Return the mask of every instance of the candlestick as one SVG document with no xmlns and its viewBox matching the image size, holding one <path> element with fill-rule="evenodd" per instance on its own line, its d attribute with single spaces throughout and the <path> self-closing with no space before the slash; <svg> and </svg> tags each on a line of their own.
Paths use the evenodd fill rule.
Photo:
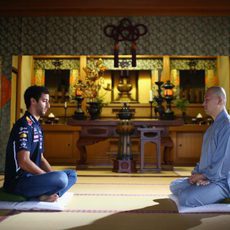
<svg viewBox="0 0 230 230">
<path fill-rule="evenodd" d="M 155 82 L 155 83 L 158 87 L 157 93 L 158 91 L 158 96 L 155 96 L 154 98 L 157 104 L 155 107 L 155 114 L 159 114 L 159 119 L 163 119 L 164 115 L 164 106 L 162 104 L 164 99 L 163 98 L 161 94 L 162 90 L 161 87 L 163 84 L 163 82 L 159 81 L 160 82 Z"/>
<path fill-rule="evenodd" d="M 66 122 L 67 114 L 67 102 L 65 100 L 64 105 L 64 109 L 65 111 L 64 116 Z"/>
</svg>

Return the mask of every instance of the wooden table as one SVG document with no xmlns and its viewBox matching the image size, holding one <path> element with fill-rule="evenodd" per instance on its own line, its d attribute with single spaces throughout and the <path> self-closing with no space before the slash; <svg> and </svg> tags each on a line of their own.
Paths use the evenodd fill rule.
<svg viewBox="0 0 230 230">
<path fill-rule="evenodd" d="M 82 120 L 68 119 L 68 125 L 78 126 L 81 127 L 80 137 L 77 143 L 77 146 L 80 152 L 80 160 L 78 161 L 77 168 L 87 168 L 87 155 L 86 146 L 102 141 L 110 137 L 119 136 L 116 132 L 116 126 L 122 121 L 118 119 L 106 119 L 86 120 Z M 133 136 L 136 137 L 140 135 L 137 128 L 142 127 L 160 127 L 164 128 L 163 136 L 166 137 L 168 136 L 168 128 L 171 126 L 178 126 L 183 125 L 183 121 L 181 119 L 169 120 L 147 119 L 132 119 L 131 121 L 135 128 Z"/>
</svg>

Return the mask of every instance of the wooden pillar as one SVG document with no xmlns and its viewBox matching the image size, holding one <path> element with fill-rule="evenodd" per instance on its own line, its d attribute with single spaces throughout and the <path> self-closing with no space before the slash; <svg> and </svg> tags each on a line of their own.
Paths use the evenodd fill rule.
<svg viewBox="0 0 230 230">
<path fill-rule="evenodd" d="M 87 56 L 80 56 L 80 69 L 79 76 L 79 80 L 85 81 L 86 74 L 84 70 L 83 71 L 84 66 L 85 68 L 87 64 Z"/>
<path fill-rule="evenodd" d="M 163 72 L 162 79 L 160 79 L 164 82 L 167 82 L 165 81 L 170 80 L 170 57 L 168 56 L 163 56 Z"/>
</svg>

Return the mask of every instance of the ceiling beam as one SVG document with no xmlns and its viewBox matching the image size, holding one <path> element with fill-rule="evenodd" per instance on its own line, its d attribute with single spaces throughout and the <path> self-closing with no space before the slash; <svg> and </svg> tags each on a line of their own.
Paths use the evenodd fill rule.
<svg viewBox="0 0 230 230">
<path fill-rule="evenodd" d="M 151 16 L 230 16 L 230 0 L 192 0 L 188 1 L 176 0 L 108 0 L 43 0 L 36 1 L 28 0 L 8 0 L 0 2 L 0 16 L 142 16 L 146 15 Z"/>
</svg>

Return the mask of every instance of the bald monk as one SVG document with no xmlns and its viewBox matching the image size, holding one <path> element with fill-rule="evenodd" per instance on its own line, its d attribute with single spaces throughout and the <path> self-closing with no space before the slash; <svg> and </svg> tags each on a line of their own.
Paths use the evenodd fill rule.
<svg viewBox="0 0 230 230">
<path fill-rule="evenodd" d="M 230 188 L 229 190 L 230 181 L 230 117 L 226 110 L 226 94 L 223 88 L 215 86 L 208 89 L 205 95 L 203 104 L 205 112 L 213 118 L 214 122 L 207 130 L 204 136 L 203 141 L 200 161 L 192 171 L 191 176 L 173 181 L 170 186 L 170 189 L 173 194 L 177 196 L 180 205 L 184 206 L 193 207 L 216 203 L 226 198 L 230 197 Z"/>
</svg>

